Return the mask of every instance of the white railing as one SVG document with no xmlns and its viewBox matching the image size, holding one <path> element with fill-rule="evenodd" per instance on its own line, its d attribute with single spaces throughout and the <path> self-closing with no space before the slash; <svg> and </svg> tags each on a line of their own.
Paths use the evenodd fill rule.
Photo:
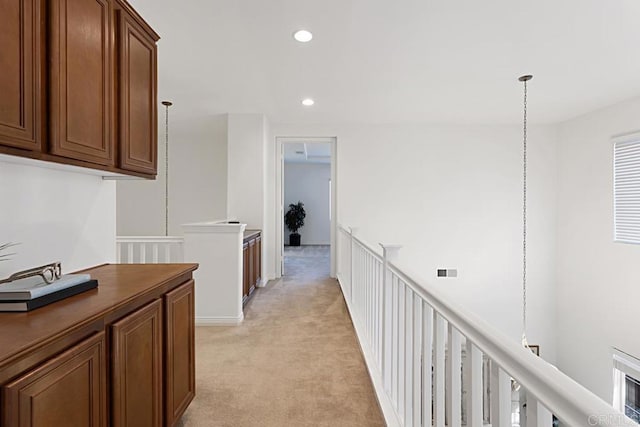
<svg viewBox="0 0 640 427">
<path fill-rule="evenodd" d="M 520 426 L 551 427 L 553 414 L 566 426 L 612 426 L 637 425 L 592 393 L 542 359 L 496 330 L 481 319 L 463 310 L 431 287 L 407 276 L 393 262 L 399 246 L 381 245 L 382 255 L 355 235 L 353 230 L 340 227 L 338 242 L 338 276 L 371 377 L 388 425 L 393 426 L 479 426 L 505 427 Z"/>
<path fill-rule="evenodd" d="M 117 262 L 129 264 L 136 263 L 179 263 L 183 262 L 184 254 L 184 239 L 181 237 L 165 236 L 119 236 L 116 238 Z"/>
</svg>

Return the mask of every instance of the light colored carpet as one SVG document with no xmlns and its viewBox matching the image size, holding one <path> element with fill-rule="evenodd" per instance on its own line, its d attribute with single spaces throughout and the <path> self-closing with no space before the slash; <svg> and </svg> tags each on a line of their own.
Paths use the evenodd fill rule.
<svg viewBox="0 0 640 427">
<path fill-rule="evenodd" d="M 328 249 L 314 256 L 285 256 L 286 276 L 281 280 L 270 282 L 266 288 L 257 290 L 245 309 L 245 320 L 242 325 L 233 327 L 199 327 L 196 331 L 196 376 L 197 386 L 196 397 L 180 423 L 183 427 L 202 426 L 385 426 L 384 421 L 375 396 L 339 286 L 335 280 L 329 278 Z"/>
</svg>

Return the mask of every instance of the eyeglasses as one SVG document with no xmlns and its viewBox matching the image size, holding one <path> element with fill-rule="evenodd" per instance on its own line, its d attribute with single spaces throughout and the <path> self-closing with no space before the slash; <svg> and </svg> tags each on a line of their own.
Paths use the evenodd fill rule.
<svg viewBox="0 0 640 427">
<path fill-rule="evenodd" d="M 43 279 L 45 283 L 50 284 L 57 280 L 61 278 L 61 262 L 56 262 L 42 266 L 29 269 L 15 273 L 6 279 L 0 280 L 0 284 L 12 282 L 16 280 L 23 279 L 28 277 L 39 276 Z"/>
</svg>

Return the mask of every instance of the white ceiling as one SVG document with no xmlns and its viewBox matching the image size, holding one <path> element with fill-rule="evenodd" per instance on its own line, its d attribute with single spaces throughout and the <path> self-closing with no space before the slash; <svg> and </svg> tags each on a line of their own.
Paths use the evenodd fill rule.
<svg viewBox="0 0 640 427">
<path fill-rule="evenodd" d="M 395 122 L 516 123 L 521 117 L 521 86 L 516 77 L 529 72 L 535 76 L 530 85 L 530 118 L 536 122 L 558 122 L 640 94 L 640 2 L 636 0 L 536 0 L 528 2 L 513 0 L 189 0 L 131 0 L 132 4 L 162 36 L 159 46 L 159 97 L 174 100 L 173 112 L 194 115 L 227 113 L 264 113 L 274 122 L 311 123 L 338 122 L 390 123 Z M 303 45 L 294 41 L 290 34 L 302 27 L 314 32 L 314 41 Z M 300 99 L 312 96 L 317 103 L 312 108 L 302 108 Z"/>
<path fill-rule="evenodd" d="M 303 163 L 326 164 L 331 164 L 331 147 L 330 143 L 306 142 L 287 142 L 283 144 L 283 155 L 285 163 Z"/>
</svg>

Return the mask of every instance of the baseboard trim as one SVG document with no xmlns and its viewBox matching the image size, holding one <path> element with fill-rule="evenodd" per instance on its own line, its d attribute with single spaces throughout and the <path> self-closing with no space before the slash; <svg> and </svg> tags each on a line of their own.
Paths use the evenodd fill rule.
<svg viewBox="0 0 640 427">
<path fill-rule="evenodd" d="M 257 285 L 258 288 L 264 288 L 268 282 L 268 280 L 266 279 L 262 279 L 262 277 Z"/>
<path fill-rule="evenodd" d="M 389 396 L 384 389 L 382 374 L 377 367 L 375 362 L 375 358 L 361 337 L 364 337 L 363 330 L 353 312 L 342 281 L 340 279 L 342 274 L 338 274 L 338 280 L 343 296 L 345 302 L 354 327 L 360 348 L 364 358 L 367 369 L 375 391 L 378 402 L 388 427 L 402 427 L 401 419 L 398 415 Z"/>
<path fill-rule="evenodd" d="M 244 318 L 244 314 L 242 312 L 239 317 L 196 317 L 195 322 L 196 326 L 223 326 L 238 325 L 242 323 Z"/>
</svg>

